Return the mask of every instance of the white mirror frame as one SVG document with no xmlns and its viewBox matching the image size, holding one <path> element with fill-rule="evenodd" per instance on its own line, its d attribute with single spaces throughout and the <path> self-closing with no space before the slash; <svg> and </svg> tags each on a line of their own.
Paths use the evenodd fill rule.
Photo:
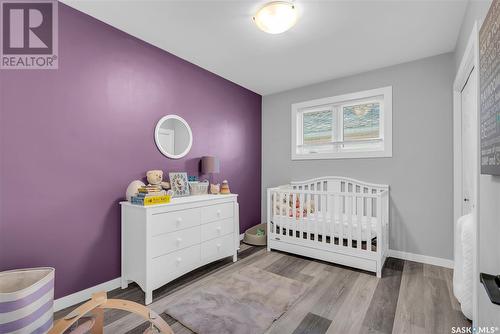
<svg viewBox="0 0 500 334">
<path fill-rule="evenodd" d="M 167 157 L 173 159 L 179 159 L 187 155 L 191 149 L 192 145 L 193 139 L 192 131 L 188 123 L 181 117 L 177 115 L 167 115 L 163 117 L 157 122 L 154 133 L 154 137 L 156 145 L 160 152 Z M 159 136 L 159 131 L 161 127 L 162 123 L 169 119 L 174 119 L 178 120 L 184 124 L 188 131 L 189 135 L 189 142 L 187 148 L 181 153 L 176 155 L 168 152 L 163 149 L 160 143 Z"/>
</svg>

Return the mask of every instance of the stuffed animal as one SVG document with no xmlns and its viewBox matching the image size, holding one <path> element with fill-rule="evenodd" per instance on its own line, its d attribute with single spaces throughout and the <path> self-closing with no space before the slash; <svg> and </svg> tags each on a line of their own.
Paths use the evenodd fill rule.
<svg viewBox="0 0 500 334">
<path fill-rule="evenodd" d="M 126 197 L 127 201 L 131 201 L 132 196 L 136 196 L 138 192 L 138 189 L 146 185 L 141 181 L 139 180 L 135 180 L 130 183 L 126 190 Z"/>
<path fill-rule="evenodd" d="M 147 171 L 146 175 L 148 183 L 151 185 L 161 185 L 163 178 L 163 171 L 161 170 L 149 170 L 151 171 Z"/>
<path fill-rule="evenodd" d="M 295 210 L 295 218 L 298 219 L 301 217 L 300 210 L 300 198 L 297 194 L 294 206 L 293 199 L 293 194 L 289 194 L 288 196 L 282 198 L 282 206 L 278 200 L 276 203 L 275 212 L 279 213 L 279 215 L 285 216 L 294 217 L 294 208 Z M 313 214 L 315 211 L 315 205 L 313 200 L 307 199 L 303 207 L 303 212 L 302 217 L 307 217 L 308 213 Z M 289 197 L 287 202 L 286 197 Z"/>
<path fill-rule="evenodd" d="M 219 194 L 220 192 L 220 184 L 210 184 L 210 193 L 213 194 Z"/>
</svg>

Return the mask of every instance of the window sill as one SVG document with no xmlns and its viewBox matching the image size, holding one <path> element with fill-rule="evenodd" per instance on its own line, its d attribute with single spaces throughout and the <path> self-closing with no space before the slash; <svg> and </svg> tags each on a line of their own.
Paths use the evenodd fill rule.
<svg viewBox="0 0 500 334">
<path fill-rule="evenodd" d="M 392 157 L 392 150 L 387 150 L 383 151 L 378 151 L 348 152 L 324 153 L 315 153 L 299 154 L 292 151 L 291 160 L 317 160 L 324 159 L 322 160 L 329 159 L 344 159 L 367 158 L 388 158 Z"/>
</svg>

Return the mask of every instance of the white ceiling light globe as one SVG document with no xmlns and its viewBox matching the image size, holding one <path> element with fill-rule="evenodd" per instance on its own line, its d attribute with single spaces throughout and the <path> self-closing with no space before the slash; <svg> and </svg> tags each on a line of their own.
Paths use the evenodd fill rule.
<svg viewBox="0 0 500 334">
<path fill-rule="evenodd" d="M 266 4 L 260 9 L 253 18 L 258 27 L 265 32 L 272 34 L 277 34 L 282 33 L 290 29 L 297 21 L 297 11 L 295 7 L 292 3 L 284 1 L 275 1 Z"/>
</svg>

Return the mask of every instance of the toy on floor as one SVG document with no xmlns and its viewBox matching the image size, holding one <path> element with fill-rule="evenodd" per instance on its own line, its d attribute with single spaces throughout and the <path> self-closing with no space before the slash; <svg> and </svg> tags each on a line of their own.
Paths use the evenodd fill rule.
<svg viewBox="0 0 500 334">
<path fill-rule="evenodd" d="M 92 295 L 91 299 L 71 312 L 63 318 L 57 321 L 48 334 L 61 334 L 71 328 L 70 334 L 77 334 L 90 332 L 92 334 L 102 334 L 104 321 L 104 309 L 117 309 L 127 311 L 139 315 L 150 322 L 151 326 L 142 333 L 147 334 L 159 333 L 166 334 L 173 334 L 172 330 L 166 322 L 158 315 L 146 307 L 140 304 L 131 301 L 118 299 L 107 299 L 106 292 L 100 292 Z M 91 313 L 90 317 L 84 317 L 87 313 Z"/>
</svg>

